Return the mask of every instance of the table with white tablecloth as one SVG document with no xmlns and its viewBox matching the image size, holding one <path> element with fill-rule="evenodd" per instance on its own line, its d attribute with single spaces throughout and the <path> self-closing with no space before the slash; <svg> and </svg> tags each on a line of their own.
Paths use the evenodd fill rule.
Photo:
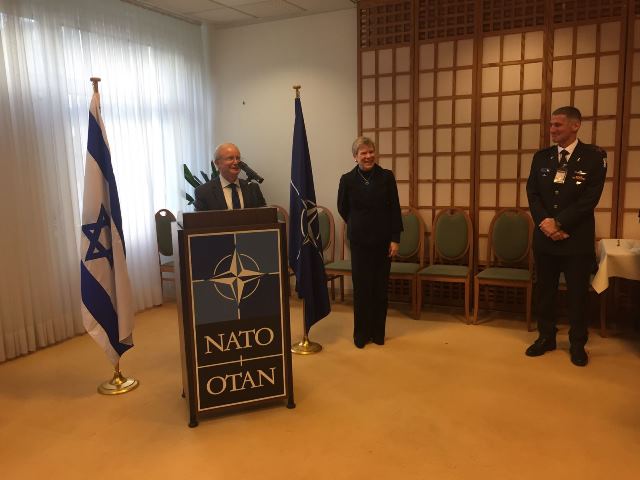
<svg viewBox="0 0 640 480">
<path fill-rule="evenodd" d="M 622 239 L 601 239 L 599 242 L 599 265 L 597 274 L 593 277 L 592 287 L 597 293 L 601 293 L 607 289 L 609 285 L 609 278 L 616 277 L 634 280 L 640 280 L 640 240 Z"/>
<path fill-rule="evenodd" d="M 610 279 L 615 278 L 622 278 L 632 280 L 640 280 L 640 240 L 626 239 L 601 239 L 599 242 L 599 262 L 598 271 L 592 281 L 592 287 L 595 292 L 601 294 L 600 305 L 601 335 L 606 337 L 606 330 L 607 304 L 616 294 L 607 295 L 609 290 L 610 283 Z"/>
</svg>

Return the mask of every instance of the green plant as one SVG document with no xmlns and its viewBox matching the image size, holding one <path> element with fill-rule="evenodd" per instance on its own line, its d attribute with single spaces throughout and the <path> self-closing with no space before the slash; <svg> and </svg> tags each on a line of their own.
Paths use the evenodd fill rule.
<svg viewBox="0 0 640 480">
<path fill-rule="evenodd" d="M 203 176 L 204 181 L 200 179 L 194 175 L 192 173 L 186 164 L 183 164 L 183 170 L 185 179 L 194 189 L 199 186 L 219 176 L 219 173 L 215 166 L 213 161 L 211 161 L 211 174 L 209 175 L 202 171 L 199 172 Z M 189 205 L 193 204 L 194 198 L 188 193 L 184 193 Z"/>
</svg>

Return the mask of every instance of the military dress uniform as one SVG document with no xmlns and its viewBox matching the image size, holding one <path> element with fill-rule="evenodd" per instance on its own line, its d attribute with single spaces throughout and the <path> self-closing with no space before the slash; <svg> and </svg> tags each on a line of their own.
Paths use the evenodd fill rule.
<svg viewBox="0 0 640 480">
<path fill-rule="evenodd" d="M 569 235 L 567 239 L 555 241 L 548 237 L 538 228 L 534 231 L 533 246 L 536 265 L 538 302 L 534 312 L 541 338 L 555 339 L 556 331 L 555 306 L 560 273 L 564 271 L 567 287 L 570 326 L 569 337 L 572 347 L 584 347 L 588 337 L 586 313 L 587 298 L 591 272 L 595 264 L 595 225 L 594 210 L 600 199 L 606 176 L 606 153 L 598 147 L 578 141 L 570 156 L 559 154 L 563 147 L 555 146 L 538 151 L 534 156 L 527 184 L 527 193 L 530 210 L 536 226 L 546 218 L 554 218 L 561 229 Z"/>
</svg>

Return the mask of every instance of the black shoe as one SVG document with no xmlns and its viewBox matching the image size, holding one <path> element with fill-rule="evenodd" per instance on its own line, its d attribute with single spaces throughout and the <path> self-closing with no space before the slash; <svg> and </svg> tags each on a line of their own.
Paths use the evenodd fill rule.
<svg viewBox="0 0 640 480">
<path fill-rule="evenodd" d="M 384 342 L 384 337 L 380 338 L 375 338 L 375 337 L 370 340 L 377 345 L 384 345 L 385 341 Z"/>
<path fill-rule="evenodd" d="M 367 342 L 362 340 L 359 340 L 354 337 L 354 344 L 357 348 L 361 349 L 364 348 Z"/>
<path fill-rule="evenodd" d="M 532 345 L 530 345 L 525 352 L 525 355 L 532 357 L 540 356 L 544 354 L 545 352 L 555 350 L 556 348 L 556 342 L 555 338 L 544 337 L 540 336 Z"/>
<path fill-rule="evenodd" d="M 582 367 L 586 366 L 588 362 L 588 356 L 583 346 L 570 346 L 570 353 L 571 361 L 574 365 Z"/>
</svg>

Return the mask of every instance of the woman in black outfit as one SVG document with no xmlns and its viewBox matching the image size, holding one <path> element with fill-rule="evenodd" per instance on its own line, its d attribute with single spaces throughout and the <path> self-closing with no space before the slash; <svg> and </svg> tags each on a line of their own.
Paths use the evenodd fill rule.
<svg viewBox="0 0 640 480">
<path fill-rule="evenodd" d="M 338 211 L 347 224 L 347 234 L 350 244 L 354 293 L 354 343 L 358 348 L 362 348 L 371 341 L 379 345 L 384 344 L 387 303 L 387 291 L 391 260 L 397 253 L 401 234 L 403 228 L 396 182 L 392 171 L 381 168 L 375 161 L 375 143 L 367 137 L 357 137 L 352 146 L 352 153 L 356 163 L 356 167 L 341 177 L 338 192 Z"/>
</svg>

